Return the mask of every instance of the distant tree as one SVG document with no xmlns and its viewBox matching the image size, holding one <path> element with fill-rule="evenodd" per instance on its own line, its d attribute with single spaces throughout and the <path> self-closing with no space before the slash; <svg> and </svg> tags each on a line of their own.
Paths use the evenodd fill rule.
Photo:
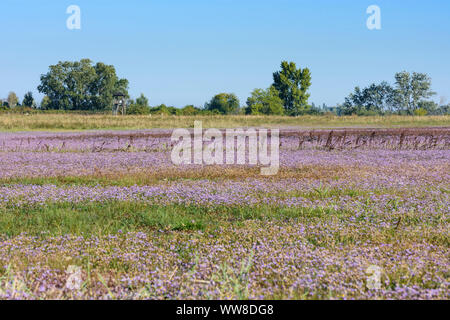
<svg viewBox="0 0 450 320">
<path fill-rule="evenodd" d="M 39 92 L 43 93 L 49 97 L 49 103 L 46 107 L 50 109 L 75 110 L 107 110 L 112 106 L 113 96 L 114 92 L 120 92 L 124 94 L 128 97 L 128 81 L 117 77 L 114 66 L 104 64 L 100 62 L 94 65 L 90 59 L 83 59 L 80 61 L 72 62 L 66 61 L 50 66 L 47 74 L 41 76 L 41 83 L 38 87 Z"/>
<path fill-rule="evenodd" d="M 409 114 L 413 114 L 415 110 L 419 108 L 419 103 L 423 100 L 427 99 L 434 95 L 435 93 L 431 91 L 431 79 L 426 74 L 413 72 L 412 74 L 404 71 L 396 74 L 395 77 L 396 82 L 397 104 L 399 111 L 405 111 Z"/>
<path fill-rule="evenodd" d="M 47 110 L 51 109 L 48 107 L 51 106 L 51 101 L 49 97 L 48 96 L 44 96 L 40 104 L 40 109 L 43 110 Z"/>
<path fill-rule="evenodd" d="M 279 96 L 279 92 L 275 89 L 276 88 L 272 86 L 265 90 L 261 89 L 256 89 L 251 93 L 251 97 L 247 98 L 247 106 L 245 109 L 245 114 L 251 114 L 258 115 L 256 114 L 273 115 L 280 115 L 284 114 L 284 108 L 283 104 L 284 102 Z"/>
<path fill-rule="evenodd" d="M 314 104 L 316 103 L 312 103 L 310 109 L 308 110 L 308 114 L 318 115 L 322 113 L 323 113 L 323 109 L 320 108 L 322 107 L 318 107 Z"/>
<path fill-rule="evenodd" d="M 152 114 L 167 115 L 174 115 L 176 114 L 178 109 L 172 106 L 169 107 L 164 104 L 162 104 L 158 106 L 150 109 L 150 113 Z"/>
<path fill-rule="evenodd" d="M 192 105 L 187 105 L 178 112 L 179 115 L 197 115 L 201 113 L 201 110 Z"/>
<path fill-rule="evenodd" d="M 32 93 L 33 92 L 27 92 L 24 97 L 23 102 L 22 101 L 23 106 L 30 107 L 30 108 L 34 106 L 35 104 L 34 99 Z"/>
<path fill-rule="evenodd" d="M 273 79 L 274 81 L 273 86 L 279 92 L 279 96 L 284 102 L 285 113 L 294 116 L 306 113 L 310 107 L 308 104 L 309 95 L 308 90 L 311 85 L 311 74 L 308 68 L 300 69 L 302 68 L 297 69 L 296 64 L 293 62 L 282 61 L 281 66 L 281 71 L 278 71 L 273 74 Z"/>
<path fill-rule="evenodd" d="M 436 115 L 450 115 L 450 104 L 446 104 L 448 105 L 444 105 L 440 106 L 436 112 Z"/>
<path fill-rule="evenodd" d="M 433 115 L 434 115 L 438 113 L 439 105 L 433 101 L 427 101 L 423 100 L 418 103 L 418 108 L 415 110 L 422 110 L 426 111 L 426 114 Z M 422 112 L 423 114 L 423 111 Z"/>
<path fill-rule="evenodd" d="M 16 94 L 16 93 L 11 91 L 8 95 L 7 101 L 10 108 L 17 106 L 19 102 L 19 100 Z"/>
<path fill-rule="evenodd" d="M 147 99 L 143 93 L 141 93 L 140 98 L 139 96 L 136 100 L 136 104 L 143 107 L 147 107 L 148 109 L 149 105 L 149 102 L 148 97 Z"/>
<path fill-rule="evenodd" d="M 150 113 L 150 109 L 149 102 L 145 95 L 141 93 L 141 94 L 135 101 L 131 99 L 128 102 L 128 104 L 127 113 L 131 115 L 143 115 L 148 114 Z"/>
<path fill-rule="evenodd" d="M 235 94 L 225 93 L 221 93 L 214 96 L 211 101 L 205 104 L 205 110 L 216 112 L 220 114 L 234 114 L 238 113 L 240 107 L 240 103 L 238 99 Z"/>
<path fill-rule="evenodd" d="M 386 81 L 379 84 L 372 84 L 368 87 L 362 89 L 359 87 L 355 87 L 354 92 L 349 95 L 345 100 L 344 104 L 340 107 L 339 113 L 342 115 L 348 115 L 357 114 L 361 115 L 380 114 L 386 111 L 391 111 L 394 109 L 396 97 L 396 92 Z"/>
</svg>

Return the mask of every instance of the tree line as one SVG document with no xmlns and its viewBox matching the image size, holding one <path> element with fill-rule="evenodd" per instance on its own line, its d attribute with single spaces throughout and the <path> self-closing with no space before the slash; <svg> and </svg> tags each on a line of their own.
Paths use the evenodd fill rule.
<svg viewBox="0 0 450 320">
<path fill-rule="evenodd" d="M 37 89 L 45 95 L 38 105 L 31 92 L 26 93 L 21 104 L 15 92 L 11 92 L 5 100 L 0 102 L 0 107 L 6 110 L 20 106 L 42 110 L 103 112 L 111 112 L 115 93 L 119 93 L 125 96 L 128 114 L 209 115 L 217 114 L 276 115 L 298 116 L 308 114 L 319 114 L 334 113 L 338 115 L 367 115 L 400 114 L 420 115 L 433 114 L 449 114 L 449 105 L 440 106 L 429 99 L 435 94 L 431 89 L 431 80 L 426 74 L 402 72 L 396 74 L 394 87 L 385 81 L 378 84 L 372 84 L 365 88 L 356 87 L 343 103 L 333 107 L 316 107 L 315 103 L 309 104 L 311 81 L 311 71 L 307 68 L 300 68 L 293 62 L 283 61 L 279 70 L 272 74 L 273 82 L 269 88 L 253 90 L 243 107 L 234 93 L 219 93 L 201 107 L 190 105 L 180 108 L 163 105 L 151 107 L 148 98 L 143 94 L 133 100 L 128 93 L 129 81 L 117 76 L 115 67 L 101 62 L 95 63 L 88 59 L 73 62 L 66 61 L 50 66 L 48 72 L 40 76 L 40 84 Z"/>
<path fill-rule="evenodd" d="M 338 106 L 336 111 L 340 115 L 374 115 L 391 114 L 414 115 L 424 115 L 429 114 L 436 115 L 449 113 L 449 104 L 440 106 L 429 98 L 435 95 L 431 88 L 431 79 L 427 74 L 415 72 L 411 73 L 403 71 L 396 74 L 394 87 L 385 81 L 378 84 L 374 83 L 365 88 L 356 87 L 353 92 L 346 98 L 344 103 Z"/>
</svg>

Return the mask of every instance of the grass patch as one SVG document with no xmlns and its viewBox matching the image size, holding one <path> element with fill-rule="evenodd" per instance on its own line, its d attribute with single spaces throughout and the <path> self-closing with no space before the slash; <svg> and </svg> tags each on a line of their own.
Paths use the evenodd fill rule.
<svg viewBox="0 0 450 320">
<path fill-rule="evenodd" d="M 120 231 L 125 232 L 146 231 L 185 231 L 214 229 L 225 224 L 234 224 L 238 225 L 242 222 L 248 220 L 277 220 L 284 221 L 292 219 L 310 219 L 337 216 L 342 214 L 331 209 L 325 208 L 312 209 L 308 208 L 295 209 L 281 208 L 275 208 L 267 206 L 257 207 L 220 207 L 214 208 L 195 206 L 176 205 L 164 206 L 130 202 L 107 202 L 103 203 L 92 203 L 74 204 L 64 203 L 30 207 L 4 207 L 0 209 L 0 235 L 14 236 L 24 233 L 35 235 L 48 235 L 55 236 L 69 234 L 89 236 L 94 235 L 100 235 L 115 234 Z"/>
<path fill-rule="evenodd" d="M 145 168 L 138 172 L 129 173 L 127 172 L 101 172 L 89 175 L 77 176 L 52 176 L 30 177 L 18 177 L 0 178 L 0 186 L 7 187 L 19 184 L 24 185 L 54 185 L 58 186 L 77 185 L 95 186 L 99 185 L 104 186 L 131 186 L 138 185 L 140 186 L 151 185 L 165 181 L 202 180 L 220 181 L 229 180 L 242 181 L 242 179 L 256 179 L 275 182 L 282 179 L 337 180 L 352 176 L 361 176 L 373 174 L 373 169 L 366 167 L 352 167 L 333 165 L 327 166 L 304 165 L 294 168 L 281 168 L 276 176 L 261 176 L 261 172 L 259 167 L 236 166 L 229 167 L 217 166 L 207 166 L 186 170 L 175 168 L 152 170 Z"/>
</svg>

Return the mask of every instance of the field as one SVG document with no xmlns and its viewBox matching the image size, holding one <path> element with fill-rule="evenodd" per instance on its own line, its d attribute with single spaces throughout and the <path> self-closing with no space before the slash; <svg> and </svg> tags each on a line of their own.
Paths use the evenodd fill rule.
<svg viewBox="0 0 450 320">
<path fill-rule="evenodd" d="M 0 298 L 7 299 L 449 299 L 450 256 L 449 225 L 450 138 L 449 117 L 369 117 L 365 118 L 305 117 L 301 118 L 227 117 L 202 118 L 205 127 L 236 127 L 240 126 L 283 127 L 280 134 L 280 172 L 274 176 L 261 176 L 258 166 L 244 165 L 210 166 L 174 166 L 170 160 L 171 142 L 171 127 L 192 127 L 194 117 L 130 117 L 47 115 L 1 115 L 0 120 L 0 202 Z M 369 286 L 373 268 L 379 271 L 380 288 Z M 82 129 L 99 130 L 73 132 Z"/>
<path fill-rule="evenodd" d="M 443 127 L 447 126 L 450 122 L 450 116 L 376 116 L 366 117 L 350 116 L 340 117 L 331 115 L 327 116 L 304 116 L 298 117 L 276 116 L 186 116 L 158 115 L 117 117 L 104 114 L 91 115 L 73 114 L 49 114 L 41 113 L 28 115 L 0 113 L 0 131 L 69 131 L 92 130 L 139 130 L 151 128 L 188 128 L 193 126 L 194 121 L 202 121 L 204 128 L 262 127 L 273 128 L 285 127 L 304 128 L 346 128 L 351 127 L 368 128 Z"/>
</svg>

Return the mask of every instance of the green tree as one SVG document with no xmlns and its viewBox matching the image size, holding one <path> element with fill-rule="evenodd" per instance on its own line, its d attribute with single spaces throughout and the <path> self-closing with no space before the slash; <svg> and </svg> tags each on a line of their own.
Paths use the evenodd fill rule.
<svg viewBox="0 0 450 320">
<path fill-rule="evenodd" d="M 281 66 L 281 71 L 274 72 L 273 77 L 274 82 L 273 84 L 274 88 L 279 91 L 279 96 L 284 102 L 284 107 L 287 114 L 295 116 L 307 113 L 310 107 L 308 104 L 309 95 L 308 90 L 311 85 L 311 74 L 308 68 L 301 68 L 297 69 L 296 64 L 293 62 L 282 61 Z"/>
<path fill-rule="evenodd" d="M 17 106 L 19 102 L 18 98 L 15 92 L 11 92 L 8 94 L 7 101 L 10 108 Z"/>
<path fill-rule="evenodd" d="M 0 110 L 7 110 L 8 108 L 8 102 L 6 100 L 0 99 Z"/>
<path fill-rule="evenodd" d="M 149 114 L 150 112 L 150 108 L 148 99 L 146 98 L 144 94 L 142 94 L 137 98 L 135 102 L 132 100 L 130 101 L 129 105 L 127 112 L 129 114 Z"/>
<path fill-rule="evenodd" d="M 437 109 L 435 114 L 438 115 L 450 115 L 450 104 L 446 104 L 448 105 L 443 105 L 441 106 Z"/>
<path fill-rule="evenodd" d="M 169 107 L 164 104 L 161 104 L 161 105 L 151 108 L 150 111 L 151 114 L 168 115 L 174 115 L 177 113 L 178 109 L 172 106 L 169 106 Z"/>
<path fill-rule="evenodd" d="M 118 78 L 114 67 L 100 62 L 94 65 L 90 59 L 83 59 L 80 61 L 72 62 L 66 61 L 50 66 L 47 74 L 41 76 L 41 83 L 38 87 L 39 92 L 43 93 L 49 97 L 49 102 L 48 109 L 77 110 L 106 110 L 111 107 L 114 93 L 121 92 L 128 97 L 128 80 Z"/>
<path fill-rule="evenodd" d="M 435 94 L 435 93 L 431 91 L 431 80 L 426 74 L 413 72 L 412 74 L 408 72 L 404 71 L 396 74 L 395 77 L 396 82 L 397 104 L 399 111 L 407 112 L 409 114 L 413 114 L 416 109 L 420 108 L 418 103 L 423 100 L 427 99 Z"/>
<path fill-rule="evenodd" d="M 375 83 L 363 89 L 359 87 L 355 87 L 354 92 L 349 95 L 345 100 L 344 104 L 340 108 L 340 114 L 345 115 L 349 115 L 356 114 L 360 115 L 381 114 L 386 111 L 393 111 L 395 104 L 396 92 L 387 82 L 383 82 L 377 85 Z"/>
<path fill-rule="evenodd" d="M 178 112 L 179 115 L 197 115 L 201 113 L 201 110 L 192 105 L 187 105 Z"/>
<path fill-rule="evenodd" d="M 33 107 L 35 103 L 34 100 L 32 93 L 33 92 L 27 92 L 24 97 L 23 102 L 22 104 L 27 107 Z"/>
<path fill-rule="evenodd" d="M 265 90 L 261 89 L 256 89 L 251 93 L 251 97 L 247 98 L 247 107 L 245 110 L 245 114 L 255 114 L 276 115 L 280 115 L 284 114 L 284 108 L 283 104 L 284 102 L 279 96 L 279 92 L 272 86 Z"/>
<path fill-rule="evenodd" d="M 436 102 L 432 101 L 425 101 L 423 100 L 418 103 L 418 109 L 416 110 L 425 110 L 426 112 L 426 114 L 433 115 L 437 114 L 438 112 L 439 106 Z M 422 111 L 421 111 L 422 113 L 424 112 Z"/>
<path fill-rule="evenodd" d="M 143 93 L 141 93 L 140 98 L 139 96 L 136 100 L 136 104 L 140 106 L 149 108 L 149 102 L 148 97 L 147 99 Z"/>
<path fill-rule="evenodd" d="M 214 96 L 211 101 L 205 104 L 205 110 L 215 112 L 222 114 L 234 114 L 238 113 L 240 107 L 240 103 L 238 99 L 235 94 L 221 93 Z"/>
<path fill-rule="evenodd" d="M 48 96 L 44 96 L 40 104 L 40 109 L 43 110 L 49 110 L 49 106 L 51 105 L 51 101 L 49 97 Z"/>
</svg>

